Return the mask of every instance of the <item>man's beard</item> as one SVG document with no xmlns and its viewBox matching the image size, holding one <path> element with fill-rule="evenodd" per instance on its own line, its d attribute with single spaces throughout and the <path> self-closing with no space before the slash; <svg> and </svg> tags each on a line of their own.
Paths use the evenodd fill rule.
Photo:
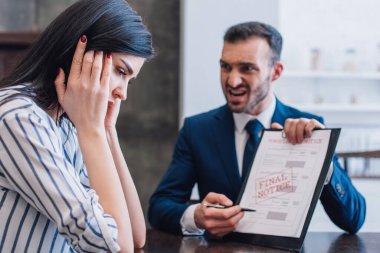
<svg viewBox="0 0 380 253">
<path fill-rule="evenodd" d="M 240 113 L 244 112 L 249 114 L 250 112 L 254 111 L 255 107 L 259 104 L 268 96 L 270 89 L 270 76 L 268 76 L 259 87 L 252 91 L 250 91 L 250 97 L 247 104 L 243 107 L 239 108 L 237 108 L 228 102 L 229 109 L 233 112 L 236 113 Z"/>
<path fill-rule="evenodd" d="M 251 102 L 250 100 L 247 105 L 244 109 L 245 109 L 244 112 L 247 113 L 248 113 L 254 110 L 257 105 L 258 105 L 268 96 L 270 88 L 269 83 L 269 76 L 268 79 L 264 81 L 263 85 L 261 86 L 257 89 L 253 91 L 252 92 L 252 93 L 254 97 Z"/>
</svg>

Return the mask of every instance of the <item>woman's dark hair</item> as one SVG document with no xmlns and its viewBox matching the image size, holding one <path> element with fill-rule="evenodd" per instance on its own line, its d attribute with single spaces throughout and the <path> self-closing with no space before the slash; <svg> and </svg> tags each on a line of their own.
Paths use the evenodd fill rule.
<svg viewBox="0 0 380 253">
<path fill-rule="evenodd" d="M 87 46 L 87 50 L 97 50 L 107 52 L 126 53 L 147 59 L 153 58 L 153 52 L 151 35 L 142 22 L 141 18 L 130 6 L 125 0 L 81 0 L 72 5 L 56 18 L 45 30 L 40 36 L 38 40 L 33 44 L 24 58 L 11 74 L 0 82 L 0 88 L 13 86 L 24 83 L 30 83 L 25 90 L 21 91 L 23 95 L 31 97 L 39 106 L 45 110 L 59 108 L 54 82 L 60 66 L 68 77 L 75 49 L 79 40 L 82 35 L 86 35 L 88 40 Z"/>
</svg>

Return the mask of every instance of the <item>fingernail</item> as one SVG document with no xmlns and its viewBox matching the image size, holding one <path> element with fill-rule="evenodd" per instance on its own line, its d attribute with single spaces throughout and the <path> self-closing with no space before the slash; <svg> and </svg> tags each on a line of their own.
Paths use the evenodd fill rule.
<svg viewBox="0 0 380 253">
<path fill-rule="evenodd" d="M 111 58 L 111 53 L 109 51 L 107 54 L 107 58 Z"/>
<path fill-rule="evenodd" d="M 81 40 L 82 43 L 86 43 L 87 42 L 87 38 L 86 35 L 82 35 L 80 40 Z"/>
</svg>

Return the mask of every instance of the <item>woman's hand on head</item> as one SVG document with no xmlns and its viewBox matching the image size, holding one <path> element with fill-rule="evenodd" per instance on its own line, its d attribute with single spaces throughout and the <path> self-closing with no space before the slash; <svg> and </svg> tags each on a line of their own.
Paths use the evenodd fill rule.
<svg viewBox="0 0 380 253">
<path fill-rule="evenodd" d="M 65 73 L 61 68 L 55 81 L 56 88 L 59 102 L 63 109 L 74 124 L 77 129 L 92 130 L 101 128 L 104 129 L 104 124 L 106 116 L 109 93 L 109 82 L 112 63 L 112 59 L 111 55 L 104 56 L 102 51 L 86 51 L 87 38 L 84 35 L 78 43 L 74 55 L 67 83 L 65 86 Z"/>
</svg>

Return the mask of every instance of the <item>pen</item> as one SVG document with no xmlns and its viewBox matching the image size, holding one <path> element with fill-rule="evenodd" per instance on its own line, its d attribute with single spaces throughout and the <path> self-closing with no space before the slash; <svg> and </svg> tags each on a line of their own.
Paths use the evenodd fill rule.
<svg viewBox="0 0 380 253">
<path fill-rule="evenodd" d="M 221 209 L 229 208 L 228 207 L 220 204 L 204 204 L 207 208 L 211 207 Z M 248 208 L 241 208 L 242 211 L 249 212 L 256 212 L 256 210 Z"/>
</svg>

